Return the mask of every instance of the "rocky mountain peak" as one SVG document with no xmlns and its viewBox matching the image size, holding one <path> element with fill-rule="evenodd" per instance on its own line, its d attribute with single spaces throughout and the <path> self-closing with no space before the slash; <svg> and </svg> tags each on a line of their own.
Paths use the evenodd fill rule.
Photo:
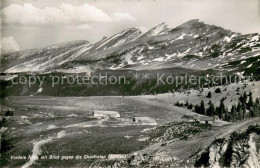
<svg viewBox="0 0 260 168">
<path fill-rule="evenodd" d="M 158 25 L 154 27 L 141 36 L 139 37 L 141 38 L 154 36 L 158 35 L 167 34 L 169 30 L 169 26 L 164 22 L 163 22 Z"/>
<path fill-rule="evenodd" d="M 190 20 L 170 30 L 171 33 L 174 34 L 188 34 L 196 36 L 194 37 L 199 37 L 202 39 L 210 39 L 214 41 L 216 41 L 220 40 L 226 36 L 229 38 L 234 34 L 237 34 L 229 30 L 223 29 L 225 28 L 219 27 L 214 25 L 206 24 L 198 19 L 192 19 L 194 20 Z"/>
</svg>

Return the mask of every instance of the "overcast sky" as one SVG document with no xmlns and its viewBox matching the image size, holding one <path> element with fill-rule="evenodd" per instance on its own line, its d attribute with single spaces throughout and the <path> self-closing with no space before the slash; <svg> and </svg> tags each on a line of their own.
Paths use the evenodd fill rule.
<svg viewBox="0 0 260 168">
<path fill-rule="evenodd" d="M 1 0 L 1 19 L 2 23 L 1 32 L 2 36 L 1 39 L 2 47 L 8 48 L 8 50 L 17 50 L 41 47 L 55 43 L 76 40 L 87 40 L 93 43 L 99 41 L 104 36 L 108 37 L 127 28 L 136 27 L 144 31 L 149 29 L 162 22 L 166 22 L 170 27 L 174 27 L 191 19 L 199 19 L 205 23 L 218 25 L 236 32 L 240 32 L 244 34 L 249 33 L 260 32 L 260 0 Z"/>
</svg>

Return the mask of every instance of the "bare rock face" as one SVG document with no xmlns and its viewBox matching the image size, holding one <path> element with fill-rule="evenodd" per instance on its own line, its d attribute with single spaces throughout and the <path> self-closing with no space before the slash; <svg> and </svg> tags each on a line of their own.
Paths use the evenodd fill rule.
<svg viewBox="0 0 260 168">
<path fill-rule="evenodd" d="M 227 149 L 228 143 L 226 142 L 214 142 L 217 144 L 213 144 L 209 149 L 209 165 L 211 165 L 213 167 L 220 167 L 219 162 L 220 159 L 223 154 Z"/>
<path fill-rule="evenodd" d="M 256 167 L 254 168 L 260 167 L 260 150 L 259 148 L 260 136 L 256 134 L 251 134 L 250 136 L 249 143 L 248 141 L 249 148 L 248 150 L 249 156 L 245 164 L 245 167 L 251 168 L 252 167 Z M 257 147 L 258 145 L 258 149 Z"/>
<path fill-rule="evenodd" d="M 258 125 L 256 126 L 250 126 L 246 131 L 242 133 L 238 133 L 234 132 L 229 139 L 216 139 L 205 151 L 201 151 L 198 155 L 195 163 L 195 167 L 205 166 L 210 167 L 231 167 L 256 168 L 260 167 L 260 126 Z"/>
</svg>

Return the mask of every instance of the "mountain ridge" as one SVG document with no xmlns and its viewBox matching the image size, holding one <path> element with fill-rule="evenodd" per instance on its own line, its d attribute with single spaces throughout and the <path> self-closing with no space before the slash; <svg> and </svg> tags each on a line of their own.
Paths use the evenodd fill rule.
<svg viewBox="0 0 260 168">
<path fill-rule="evenodd" d="M 196 19 L 192 19 L 174 28 L 170 28 L 165 22 L 163 22 L 147 31 L 143 33 L 138 28 L 129 28 L 109 37 L 92 44 L 87 41 L 80 41 L 68 42 L 51 45 L 41 49 L 36 49 L 7 54 L 1 57 L 1 71 L 7 73 L 34 72 L 38 73 L 62 69 L 73 72 L 80 67 L 85 67 L 85 69 L 96 69 L 96 67 L 102 67 L 102 69 L 110 69 L 114 70 L 119 69 L 145 69 L 181 67 L 201 70 L 211 68 L 216 68 L 221 69 L 221 67 L 229 62 L 238 60 L 242 58 L 246 58 L 258 56 L 260 52 L 260 48 L 259 33 L 256 33 L 244 35 L 230 31 L 218 26 L 206 24 Z"/>
</svg>

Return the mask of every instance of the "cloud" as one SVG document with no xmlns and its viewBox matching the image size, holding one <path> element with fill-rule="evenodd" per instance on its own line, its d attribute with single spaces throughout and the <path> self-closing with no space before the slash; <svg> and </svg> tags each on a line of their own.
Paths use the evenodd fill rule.
<svg viewBox="0 0 260 168">
<path fill-rule="evenodd" d="M 135 21 L 135 18 L 134 18 L 130 15 L 127 13 L 116 13 L 113 15 L 115 19 L 116 20 L 120 22 L 121 21 Z"/>
<path fill-rule="evenodd" d="M 69 25 L 64 28 L 71 29 L 75 29 L 82 30 L 86 30 L 91 29 L 91 26 L 87 24 L 83 24 L 79 25 L 75 25 L 77 26 L 73 25 Z"/>
<path fill-rule="evenodd" d="M 12 4 L 1 11 L 1 15 L 3 19 L 3 24 L 14 25 L 40 26 L 51 26 L 74 25 L 83 25 L 85 26 L 94 23 L 120 22 L 127 21 L 136 21 L 133 17 L 127 13 L 121 13 L 109 14 L 94 6 L 92 6 L 86 3 L 80 6 L 74 6 L 70 4 L 63 3 L 58 7 L 50 7 L 38 8 L 31 4 L 25 3 L 24 5 Z"/>
<path fill-rule="evenodd" d="M 20 46 L 18 44 L 12 36 L 8 37 L 5 37 L 1 39 L 0 50 L 1 48 L 1 53 L 7 53 L 11 52 L 18 51 L 20 50 Z"/>
</svg>

